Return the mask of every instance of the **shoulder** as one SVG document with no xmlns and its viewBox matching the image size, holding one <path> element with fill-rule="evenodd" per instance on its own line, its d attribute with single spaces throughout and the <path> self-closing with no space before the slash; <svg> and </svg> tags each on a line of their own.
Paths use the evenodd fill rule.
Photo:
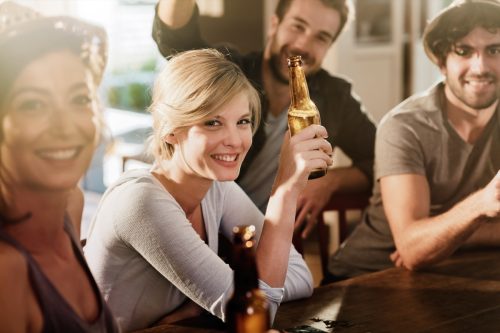
<svg viewBox="0 0 500 333">
<path fill-rule="evenodd" d="M 118 225 L 123 226 L 129 223 L 134 223 L 139 217 L 143 213 L 151 214 L 160 206 L 165 204 L 171 197 L 168 193 L 147 169 L 137 169 L 126 172 L 114 183 L 108 188 L 102 197 L 94 219 L 98 224 L 109 225 Z"/>
<path fill-rule="evenodd" d="M 25 291 L 29 289 L 28 269 L 26 260 L 22 254 L 10 245 L 0 242 L 0 290 L 1 298 L 17 300 L 21 297 L 27 296 Z"/>
<path fill-rule="evenodd" d="M 104 198 L 109 200 L 111 198 L 124 200 L 126 201 L 121 201 L 123 207 L 128 201 L 135 202 L 138 200 L 147 199 L 160 193 L 165 191 L 163 189 L 150 171 L 146 169 L 135 169 L 124 173 L 116 182 L 112 184 L 104 194 Z"/>
<path fill-rule="evenodd" d="M 260 74 L 262 62 L 263 52 L 251 52 L 243 55 L 238 52 L 234 50 L 230 57 L 230 59 L 238 64 L 246 75 L 252 77 L 256 76 Z"/>
<path fill-rule="evenodd" d="M 318 72 L 311 77 L 310 84 L 316 89 L 326 92 L 337 94 L 351 94 L 352 84 L 349 79 L 340 76 L 336 76 L 331 74 L 327 71 L 321 68 Z M 334 88 L 336 90 L 331 90 Z"/>
<path fill-rule="evenodd" d="M 425 127 L 433 130 L 440 131 L 442 127 L 442 111 L 439 102 L 439 94 L 440 84 L 427 90 L 412 96 L 402 102 L 384 116 L 379 125 L 379 130 L 382 130 L 387 127 L 391 128 L 395 126 L 411 128 L 417 130 Z"/>
<path fill-rule="evenodd" d="M 331 75 L 326 70 L 322 69 L 308 79 L 311 96 L 328 123 L 328 117 L 333 117 L 330 121 L 334 123 L 339 121 L 338 117 L 343 117 L 349 115 L 356 115 L 365 114 L 360 97 L 353 91 L 351 82 L 346 78 Z M 330 111 L 334 109 L 334 113 Z"/>
<path fill-rule="evenodd" d="M 123 174 L 112 186 L 110 186 L 103 196 L 96 214 L 95 223 L 100 228 L 109 228 L 115 233 L 121 234 L 126 230 L 139 228 L 148 224 L 152 225 L 161 221 L 165 221 L 167 216 L 172 217 L 182 213 L 182 209 L 175 199 L 147 169 L 142 170 L 132 170 Z"/>
<path fill-rule="evenodd" d="M 23 275 L 27 275 L 28 270 L 26 260 L 22 254 L 10 245 L 0 242 L 0 270 L 2 278 L 5 276 L 10 276 L 14 278 L 18 278 Z M 2 274 L 7 272 L 9 274 Z"/>
<path fill-rule="evenodd" d="M 243 54 L 234 47 L 217 47 L 218 50 L 225 54 L 227 59 L 238 65 L 246 77 L 257 90 L 263 95 L 264 91 L 262 85 L 262 77 L 261 73 L 263 53 L 261 52 L 252 52 L 245 54 Z"/>
</svg>

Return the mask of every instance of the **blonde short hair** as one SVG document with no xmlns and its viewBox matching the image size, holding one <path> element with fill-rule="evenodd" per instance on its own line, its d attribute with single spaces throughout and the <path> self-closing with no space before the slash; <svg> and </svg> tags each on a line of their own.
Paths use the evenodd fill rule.
<svg viewBox="0 0 500 333">
<path fill-rule="evenodd" d="M 213 115 L 218 110 L 238 94 L 243 92 L 247 94 L 252 118 L 252 126 L 254 134 L 260 120 L 260 98 L 257 92 L 237 65 L 229 60 L 221 53 L 214 49 L 200 49 L 180 53 L 170 58 L 168 62 L 155 81 L 152 93 L 152 103 L 149 109 L 153 117 L 153 133 L 149 139 L 149 151 L 158 163 L 166 159 L 171 159 L 174 152 L 174 146 L 164 141 L 165 137 L 180 128 L 194 125 Z"/>
</svg>

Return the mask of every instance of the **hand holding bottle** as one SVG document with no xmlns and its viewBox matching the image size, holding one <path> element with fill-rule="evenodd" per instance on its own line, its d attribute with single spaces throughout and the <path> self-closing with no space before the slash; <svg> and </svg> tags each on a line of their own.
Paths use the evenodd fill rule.
<svg viewBox="0 0 500 333">
<path fill-rule="evenodd" d="M 280 186 L 284 186 L 288 190 L 297 190 L 299 194 L 307 183 L 308 176 L 313 170 L 322 169 L 326 169 L 333 162 L 331 157 L 332 151 L 332 147 L 329 142 L 325 140 L 327 133 L 325 128 L 320 125 L 310 125 L 292 137 L 286 132 L 280 155 L 280 161 L 277 175 L 274 186 L 275 189 Z"/>
<path fill-rule="evenodd" d="M 314 102 L 310 99 L 308 87 L 304 71 L 302 68 L 302 63 L 301 56 L 292 56 L 288 58 L 289 76 L 289 82 L 291 102 L 288 112 L 288 124 L 291 135 L 294 136 L 312 124 L 321 125 L 320 114 Z M 322 177 L 326 175 L 327 169 L 325 168 L 318 168 L 310 171 L 309 179 L 313 179 Z"/>
</svg>

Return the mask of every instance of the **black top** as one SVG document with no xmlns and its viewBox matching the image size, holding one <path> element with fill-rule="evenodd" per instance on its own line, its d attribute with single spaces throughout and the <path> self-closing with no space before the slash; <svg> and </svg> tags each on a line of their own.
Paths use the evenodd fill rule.
<svg viewBox="0 0 500 333">
<path fill-rule="evenodd" d="M 373 122 L 362 109 L 360 102 L 351 94 L 351 84 L 345 80 L 331 75 L 326 71 L 322 69 L 307 77 L 311 98 L 318 108 L 321 115 L 321 123 L 327 130 L 329 135 L 328 140 L 332 145 L 340 148 L 353 160 L 353 165 L 365 173 L 371 183 L 373 176 L 373 170 L 375 131 L 375 126 Z M 156 13 L 153 25 L 152 35 L 162 55 L 166 57 L 181 51 L 211 47 L 201 36 L 199 24 L 199 12 L 196 6 L 190 21 L 183 27 L 173 30 L 163 23 Z M 236 50 L 224 47 L 217 48 L 232 61 L 238 64 L 247 77 L 261 95 L 262 107 L 262 119 L 266 120 L 269 102 L 263 87 L 262 70 L 263 52 L 255 52 L 242 55 Z M 263 125 L 258 127 L 250 150 L 242 165 L 240 177 L 246 172 L 251 162 L 262 148 L 266 139 Z"/>
<path fill-rule="evenodd" d="M 105 303 L 86 263 L 81 250 L 74 236 L 71 223 L 66 218 L 65 225 L 65 231 L 69 234 L 74 252 L 80 264 L 84 269 L 91 284 L 95 295 L 98 301 L 99 311 L 99 317 L 92 323 L 88 323 L 81 319 L 74 311 L 43 272 L 40 267 L 31 255 L 21 244 L 11 237 L 0 228 L 0 241 L 9 244 L 21 253 L 26 259 L 28 266 L 28 272 L 31 286 L 37 299 L 43 318 L 43 333 L 89 333 L 120 332 L 108 308 Z"/>
</svg>

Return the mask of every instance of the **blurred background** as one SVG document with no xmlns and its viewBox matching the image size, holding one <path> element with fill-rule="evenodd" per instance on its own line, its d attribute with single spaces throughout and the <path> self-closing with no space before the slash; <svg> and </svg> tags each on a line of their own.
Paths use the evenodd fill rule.
<svg viewBox="0 0 500 333">
<path fill-rule="evenodd" d="M 105 107 L 105 115 L 110 131 L 110 136 L 97 151 L 89 171 L 82 183 L 86 193 L 85 225 L 91 217 L 101 194 L 124 170 L 141 164 L 141 153 L 150 130 L 151 120 L 147 110 L 150 100 L 150 89 L 155 77 L 165 62 L 158 51 L 151 37 L 152 21 L 157 0 L 15 0 L 50 15 L 64 14 L 75 16 L 104 26 L 109 36 L 109 61 L 101 90 L 101 98 Z M 378 122 L 383 115 L 409 95 L 427 88 L 441 77 L 439 72 L 425 56 L 421 42 L 421 35 L 426 22 L 440 10 L 449 4 L 452 0 L 355 0 L 356 18 L 330 50 L 324 63 L 324 68 L 332 73 L 346 78 L 353 83 L 354 91 L 362 100 L 367 112 Z M 262 49 L 265 42 L 267 27 L 278 0 L 197 0 L 202 15 L 201 24 L 204 37 L 212 43 L 228 42 L 243 52 Z M 337 148 L 334 161 L 338 165 L 348 164 L 349 160 Z"/>
</svg>

